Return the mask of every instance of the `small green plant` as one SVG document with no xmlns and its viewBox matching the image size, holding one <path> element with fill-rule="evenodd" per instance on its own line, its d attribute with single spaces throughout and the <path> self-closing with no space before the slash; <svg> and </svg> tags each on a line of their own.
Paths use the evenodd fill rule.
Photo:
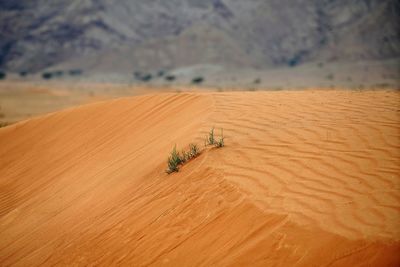
<svg viewBox="0 0 400 267">
<path fill-rule="evenodd" d="M 221 127 L 221 135 L 220 139 L 216 142 L 215 146 L 219 148 L 222 147 L 224 147 L 224 141 L 223 130 Z"/>
<path fill-rule="evenodd" d="M 189 144 L 189 153 L 190 159 L 196 157 L 198 155 L 200 151 L 196 144 Z"/>
<path fill-rule="evenodd" d="M 196 144 L 190 143 L 189 146 L 189 151 L 182 150 L 181 153 L 178 152 L 175 145 L 169 156 L 167 161 L 168 167 L 166 173 L 170 174 L 174 172 L 179 172 L 179 165 L 181 165 L 196 157 L 200 154 L 200 149 Z M 215 138 L 214 133 L 214 127 L 212 127 L 208 135 L 205 139 L 205 146 L 206 148 L 209 144 L 218 148 L 224 147 L 224 139 L 223 130 L 221 127 L 221 134 L 218 142 Z"/>
<path fill-rule="evenodd" d="M 165 171 L 169 174 L 173 172 L 177 172 L 179 171 L 179 167 L 178 166 L 182 161 L 180 156 L 176 149 L 176 145 L 175 145 L 172 151 L 170 156 L 168 158 L 168 169 Z"/>
<path fill-rule="evenodd" d="M 214 133 L 214 127 L 212 127 L 207 137 L 206 138 L 206 143 L 205 141 L 206 146 L 209 145 L 213 145 L 215 144 Z"/>
<path fill-rule="evenodd" d="M 221 127 L 221 136 L 219 140 L 218 141 L 215 139 L 214 130 L 214 126 L 210 131 L 208 135 L 205 140 L 205 147 L 209 145 L 212 145 L 219 148 L 224 146 L 224 141 L 223 130 Z"/>
<path fill-rule="evenodd" d="M 195 158 L 200 152 L 200 151 L 197 145 L 193 143 L 189 144 L 189 151 L 182 150 L 182 152 L 181 153 L 177 152 L 176 148 L 176 144 L 174 147 L 172 151 L 170 156 L 168 158 L 168 162 L 167 160 L 168 165 L 168 169 L 166 171 L 169 175 L 173 172 L 178 172 L 179 170 L 179 165 L 181 165 L 193 158 Z"/>
<path fill-rule="evenodd" d="M 182 150 L 181 155 L 180 157 L 181 161 L 182 164 L 186 162 L 190 159 L 190 155 L 188 151 L 187 153 L 185 150 Z"/>
</svg>

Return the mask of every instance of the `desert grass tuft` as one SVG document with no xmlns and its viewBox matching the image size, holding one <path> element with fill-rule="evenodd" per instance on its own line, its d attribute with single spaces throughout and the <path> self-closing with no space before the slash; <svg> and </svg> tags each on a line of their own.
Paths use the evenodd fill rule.
<svg viewBox="0 0 400 267">
<path fill-rule="evenodd" d="M 197 145 L 195 144 L 191 144 L 193 143 L 189 144 L 189 153 L 188 151 L 189 155 L 190 159 L 191 159 L 197 156 L 200 152 L 200 151 Z"/>
<path fill-rule="evenodd" d="M 194 158 L 198 155 L 199 155 L 200 151 L 197 145 L 192 143 L 190 144 L 189 145 L 189 151 L 182 150 L 181 153 L 177 152 L 176 148 L 176 144 L 173 149 L 174 150 L 172 150 L 167 162 L 168 163 L 168 167 L 166 171 L 169 174 L 180 171 L 179 170 L 179 165 L 181 165 Z"/>
<path fill-rule="evenodd" d="M 167 161 L 168 167 L 166 171 L 169 174 L 179 171 L 179 165 L 181 165 L 196 157 L 200 154 L 200 149 L 196 144 L 190 143 L 189 146 L 189 151 L 182 150 L 181 153 L 178 152 L 175 145 Z M 223 130 L 221 127 L 221 134 L 218 141 L 215 138 L 214 131 L 214 127 L 212 127 L 209 133 L 206 137 L 204 146 L 206 147 L 210 145 L 219 148 L 224 147 L 224 139 Z"/>
<path fill-rule="evenodd" d="M 212 127 L 208 135 L 209 136 L 206 136 L 205 146 L 209 145 L 213 145 L 215 144 L 214 131 L 214 127 Z"/>
<path fill-rule="evenodd" d="M 165 171 L 169 174 L 173 172 L 178 172 L 179 170 L 179 169 L 178 165 L 181 164 L 182 160 L 179 154 L 176 149 L 176 144 L 171 152 L 170 156 L 168 158 L 168 162 L 167 160 L 168 165 L 168 169 Z"/>
<path fill-rule="evenodd" d="M 221 136 L 219 140 L 215 143 L 215 146 L 219 148 L 224 147 L 224 141 L 223 130 L 221 127 Z"/>
<path fill-rule="evenodd" d="M 224 147 L 224 141 L 223 130 L 221 127 L 221 135 L 218 141 L 216 140 L 214 132 L 214 126 L 210 131 L 208 135 L 205 139 L 205 147 L 209 146 L 209 145 L 217 147 L 217 148 Z"/>
</svg>

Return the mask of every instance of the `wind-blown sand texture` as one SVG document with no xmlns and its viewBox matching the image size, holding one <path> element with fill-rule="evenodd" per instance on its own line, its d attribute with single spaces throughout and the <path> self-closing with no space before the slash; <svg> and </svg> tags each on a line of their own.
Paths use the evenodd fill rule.
<svg viewBox="0 0 400 267">
<path fill-rule="evenodd" d="M 0 129 L 0 266 L 44 266 L 55 265 L 86 266 L 90 265 L 167 266 L 400 266 L 400 93 L 395 91 L 328 91 L 311 90 L 303 91 L 155 94 L 114 100 L 77 107 L 35 118 Z M 184 165 L 179 172 L 169 175 L 165 173 L 167 157 L 175 143 L 180 150 L 195 140 L 202 147 L 204 138 L 211 126 L 224 129 L 226 148 L 204 150 L 199 157 Z"/>
</svg>

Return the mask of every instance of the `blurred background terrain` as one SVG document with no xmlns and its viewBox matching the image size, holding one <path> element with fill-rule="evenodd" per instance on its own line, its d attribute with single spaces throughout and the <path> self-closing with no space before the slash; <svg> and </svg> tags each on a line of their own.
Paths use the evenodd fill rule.
<svg viewBox="0 0 400 267">
<path fill-rule="evenodd" d="M 396 0 L 230 0 L 68 0 L 0 0 L 0 79 L 11 81 L 27 81 L 31 83 L 68 82 L 113 83 L 133 85 L 170 86 L 198 85 L 222 88 L 272 89 L 316 87 L 379 88 L 398 88 L 400 68 L 400 2 Z M 5 90 L 9 94 L 10 83 L 0 85 L 0 97 L 5 98 Z M 98 93 L 86 90 L 91 95 Z"/>
</svg>

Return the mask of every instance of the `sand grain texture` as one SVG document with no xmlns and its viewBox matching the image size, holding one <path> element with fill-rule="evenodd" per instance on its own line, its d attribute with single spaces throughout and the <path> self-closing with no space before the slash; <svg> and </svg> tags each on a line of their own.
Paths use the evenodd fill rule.
<svg viewBox="0 0 400 267">
<path fill-rule="evenodd" d="M 97 265 L 168 266 L 400 266 L 400 104 L 400 93 L 393 91 L 370 91 L 360 92 L 316 91 L 243 92 L 159 94 L 125 98 L 73 108 L 28 120 L 0 129 L 0 266 Z M 201 146 L 210 126 L 223 127 L 227 146 L 221 149 L 208 149 L 184 166 L 178 174 L 166 175 L 166 157 L 175 143 L 180 149 L 195 141 Z"/>
</svg>

